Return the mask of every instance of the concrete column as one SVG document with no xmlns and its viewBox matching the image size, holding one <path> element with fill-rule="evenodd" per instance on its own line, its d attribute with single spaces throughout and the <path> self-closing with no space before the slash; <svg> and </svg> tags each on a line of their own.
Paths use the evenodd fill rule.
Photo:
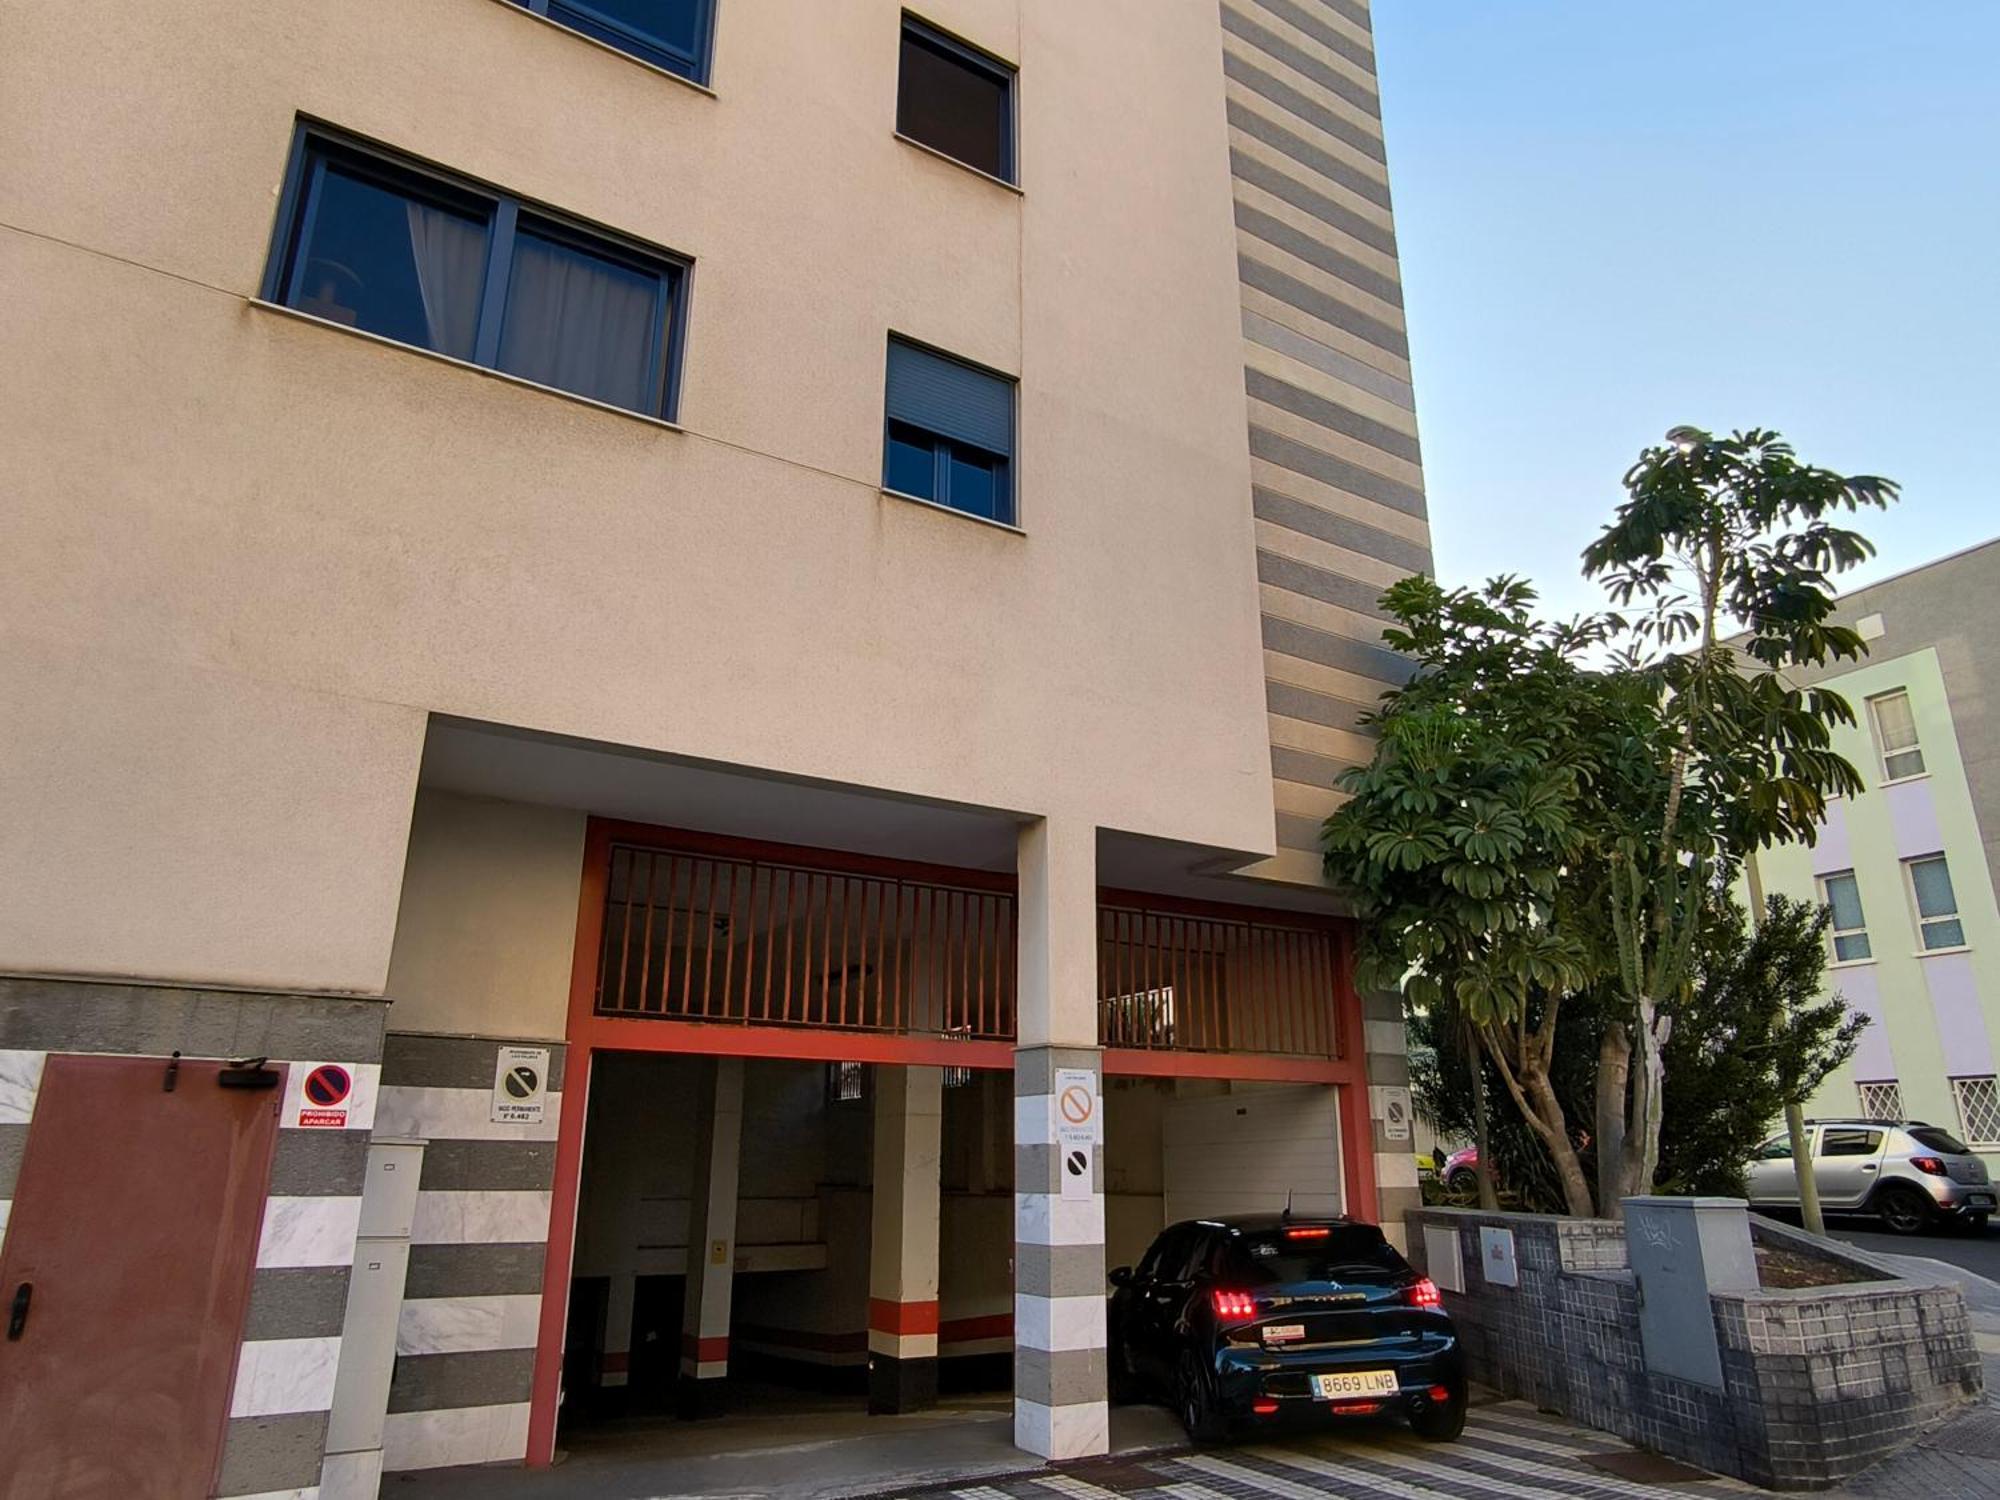
<svg viewBox="0 0 2000 1500">
<path fill-rule="evenodd" d="M 935 1403 L 937 1390 L 942 1082 L 941 1067 L 875 1067 L 872 1223 L 868 1337 L 869 1411 L 883 1413 L 917 1410 Z"/>
<path fill-rule="evenodd" d="M 704 1069 L 694 1180 L 691 1194 L 680 1374 L 680 1405 L 683 1416 L 703 1416 L 719 1411 L 728 1368 L 728 1342 L 733 1278 L 743 1096 L 743 1059 L 717 1057 Z"/>
<path fill-rule="evenodd" d="M 607 1388 L 627 1386 L 629 1379 L 630 1354 L 636 1294 L 636 1274 L 626 1271 L 610 1276 L 607 1296 L 603 1364 L 600 1383 Z"/>
<path fill-rule="evenodd" d="M 1393 993 L 1365 993 L 1361 996 L 1363 1020 L 1363 1073 L 1370 1097 L 1368 1139 L 1354 1148 L 1372 1150 L 1377 1203 L 1355 1207 L 1363 1217 L 1373 1214 L 1392 1243 L 1400 1249 L 1408 1250 L 1404 1215 L 1422 1203 L 1412 1137 L 1391 1138 L 1385 1125 L 1384 1091 L 1393 1087 L 1407 1096 L 1410 1079 L 1406 1030 L 1401 997 Z"/>
<path fill-rule="evenodd" d="M 1095 829 L 1087 825 L 1047 821 L 1024 828 L 1019 839 L 1019 1025 L 1015 1080 L 1015 1444 L 1044 1458 L 1071 1458 L 1108 1452 L 1108 1433 L 1101 1072 L 1097 1035 L 1097 971 Z"/>
</svg>

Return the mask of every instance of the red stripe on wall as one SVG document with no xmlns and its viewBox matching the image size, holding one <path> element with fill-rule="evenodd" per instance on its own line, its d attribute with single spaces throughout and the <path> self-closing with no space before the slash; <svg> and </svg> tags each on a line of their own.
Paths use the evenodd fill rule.
<svg viewBox="0 0 2000 1500">
<path fill-rule="evenodd" d="M 871 1298 L 869 1305 L 869 1331 L 905 1336 L 936 1335 L 940 1330 L 938 1301 L 902 1302 Z"/>
<path fill-rule="evenodd" d="M 681 1352 L 683 1358 L 693 1359 L 699 1363 L 722 1362 L 728 1360 L 729 1340 L 726 1336 L 696 1338 L 693 1334 L 682 1333 Z"/>
</svg>

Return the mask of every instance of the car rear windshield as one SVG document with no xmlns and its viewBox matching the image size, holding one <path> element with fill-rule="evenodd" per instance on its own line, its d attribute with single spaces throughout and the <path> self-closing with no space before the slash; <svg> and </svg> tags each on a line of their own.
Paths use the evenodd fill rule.
<svg viewBox="0 0 2000 1500">
<path fill-rule="evenodd" d="M 1359 1272 L 1400 1272 L 1404 1265 L 1375 1225 L 1301 1225 L 1242 1234 L 1231 1243 L 1228 1258 L 1232 1274 L 1247 1278 L 1251 1285 L 1280 1285 L 1300 1282 L 1352 1280 Z"/>
<path fill-rule="evenodd" d="M 1957 1155 L 1969 1154 L 1968 1147 L 1949 1133 L 1936 1127 L 1925 1126 L 1910 1129 L 1908 1133 L 1918 1144 L 1930 1150 Z"/>
</svg>

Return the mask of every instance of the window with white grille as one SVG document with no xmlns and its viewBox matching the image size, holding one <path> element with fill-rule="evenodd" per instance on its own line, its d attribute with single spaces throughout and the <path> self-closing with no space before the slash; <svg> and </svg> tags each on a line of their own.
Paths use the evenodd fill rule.
<svg viewBox="0 0 2000 1500">
<path fill-rule="evenodd" d="M 2000 1147 L 2000 1087 L 1996 1087 L 1996 1078 L 1990 1076 L 1954 1078 L 1952 1083 L 1959 1110 L 1962 1134 L 1968 1143 L 1976 1147 L 1989 1148 Z"/>
<path fill-rule="evenodd" d="M 865 1098 L 866 1066 L 859 1062 L 840 1061 L 827 1064 L 827 1096 L 830 1102 L 848 1102 Z"/>
<path fill-rule="evenodd" d="M 1899 1121 L 1904 1117 L 1899 1082 L 1893 1081 L 1862 1082 L 1858 1085 L 1860 1100 L 1860 1112 L 1865 1119 L 1887 1122 Z"/>
<path fill-rule="evenodd" d="M 1900 780 L 1924 774 L 1925 763 L 1909 698 L 1906 691 L 1898 691 L 1869 699 L 1869 705 L 1882 758 L 1884 780 Z"/>
<path fill-rule="evenodd" d="M 1828 873 L 1821 881 L 1822 898 L 1830 908 L 1833 951 L 1835 962 L 1855 962 L 1870 959 L 1872 952 L 1856 877 L 1852 870 Z"/>
</svg>

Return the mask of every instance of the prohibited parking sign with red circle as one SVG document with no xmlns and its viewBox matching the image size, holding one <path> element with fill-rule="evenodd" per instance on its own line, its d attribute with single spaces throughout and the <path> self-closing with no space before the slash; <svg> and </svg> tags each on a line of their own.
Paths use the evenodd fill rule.
<svg viewBox="0 0 2000 1500">
<path fill-rule="evenodd" d="M 344 1129 L 348 1124 L 350 1096 L 354 1085 L 354 1076 L 347 1067 L 332 1062 L 312 1066 L 303 1080 L 295 1122 L 298 1127 Z"/>
</svg>

